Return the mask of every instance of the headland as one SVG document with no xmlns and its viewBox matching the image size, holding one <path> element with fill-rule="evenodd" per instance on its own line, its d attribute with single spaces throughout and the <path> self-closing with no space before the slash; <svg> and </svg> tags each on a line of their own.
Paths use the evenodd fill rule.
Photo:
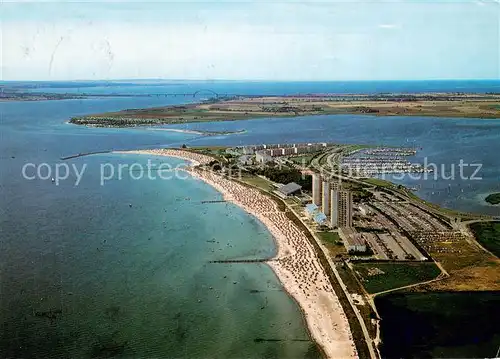
<svg viewBox="0 0 500 359">
<path fill-rule="evenodd" d="M 311 95 L 281 96 L 260 96 L 213 99 L 201 103 L 141 109 L 129 109 L 121 111 L 104 113 L 72 118 L 70 122 L 75 124 L 102 127 L 127 127 L 145 125 L 178 124 L 200 122 L 229 121 L 258 118 L 291 117 L 314 115 L 355 114 L 382 116 L 419 116 L 473 118 L 493 119 L 500 118 L 500 94 L 427 93 L 422 94 L 394 94 L 360 95 L 319 94 Z"/>
</svg>

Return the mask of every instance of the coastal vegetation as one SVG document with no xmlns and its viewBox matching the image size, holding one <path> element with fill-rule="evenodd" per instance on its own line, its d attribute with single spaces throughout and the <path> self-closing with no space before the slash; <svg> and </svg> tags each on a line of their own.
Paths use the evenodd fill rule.
<svg viewBox="0 0 500 359">
<path fill-rule="evenodd" d="M 342 245 L 342 241 L 338 233 L 336 232 L 329 231 L 327 232 L 318 232 L 318 235 L 324 242 L 333 244 L 338 245 Z"/>
<path fill-rule="evenodd" d="M 251 175 L 246 176 L 242 177 L 242 181 L 260 189 L 262 189 L 265 191 L 272 191 L 274 188 L 271 182 L 268 180 L 264 178 L 257 176 Z"/>
<path fill-rule="evenodd" d="M 360 263 L 354 264 L 354 270 L 360 281 L 368 293 L 375 293 L 419 283 L 435 279 L 441 273 L 438 267 L 432 262 L 410 262 L 406 263 Z"/>
<path fill-rule="evenodd" d="M 482 222 L 477 223 L 473 223 L 470 227 L 473 232 L 475 236 L 477 241 L 481 243 L 485 248 L 500 258 L 500 222 Z"/>
<path fill-rule="evenodd" d="M 332 257 L 338 259 L 342 258 L 347 256 L 347 251 L 340 237 L 337 232 L 333 231 L 320 231 L 316 233 L 317 235 L 326 249 L 328 250 L 328 254 Z"/>
<path fill-rule="evenodd" d="M 294 168 L 282 167 L 271 167 L 269 166 L 264 168 L 256 168 L 251 171 L 251 173 L 261 175 L 269 179 L 274 182 L 279 183 L 286 184 L 292 182 L 294 182 L 302 186 L 303 190 L 312 190 L 312 176 L 305 176 L 298 170 Z"/>
<path fill-rule="evenodd" d="M 490 204 L 495 205 L 500 204 L 500 193 L 493 193 L 489 195 L 484 200 Z"/>
<path fill-rule="evenodd" d="M 392 188 L 396 186 L 392 183 L 392 182 L 377 178 L 368 178 L 364 180 L 364 182 L 375 185 L 375 186 L 379 187 L 383 187 Z"/>
<path fill-rule="evenodd" d="M 337 270 L 342 281 L 348 289 L 349 293 L 356 295 L 358 299 L 365 298 L 365 291 L 363 287 L 356 276 L 346 263 L 339 264 L 335 265 Z M 362 317 L 366 327 L 369 333 L 371 338 L 375 338 L 377 330 L 376 325 L 373 321 L 377 316 L 372 307 L 364 300 L 357 307 Z"/>
</svg>

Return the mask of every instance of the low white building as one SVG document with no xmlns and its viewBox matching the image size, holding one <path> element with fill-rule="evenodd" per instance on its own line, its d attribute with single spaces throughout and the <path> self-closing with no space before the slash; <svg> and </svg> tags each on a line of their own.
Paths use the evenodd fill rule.
<svg viewBox="0 0 500 359">
<path fill-rule="evenodd" d="M 300 192 L 302 188 L 303 187 L 299 185 L 294 182 L 292 182 L 278 188 L 275 192 L 278 195 L 283 198 L 286 198 Z"/>
<path fill-rule="evenodd" d="M 272 162 L 273 160 L 273 159 L 265 150 L 255 151 L 256 161 L 256 162 L 261 163 L 265 163 Z"/>
<path fill-rule="evenodd" d="M 253 164 L 253 156 L 251 155 L 243 155 L 238 158 L 238 162 L 243 165 L 249 165 Z"/>
</svg>

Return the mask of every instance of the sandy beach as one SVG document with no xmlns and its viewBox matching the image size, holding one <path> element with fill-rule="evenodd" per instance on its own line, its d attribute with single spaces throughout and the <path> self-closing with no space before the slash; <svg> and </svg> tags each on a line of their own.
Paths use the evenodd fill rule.
<svg viewBox="0 0 500 359">
<path fill-rule="evenodd" d="M 297 301 L 303 312 L 310 332 L 314 340 L 321 346 L 328 358 L 354 358 L 358 356 L 346 316 L 322 266 L 306 236 L 286 215 L 270 197 L 261 194 L 258 190 L 244 186 L 210 171 L 192 167 L 185 168 L 195 177 L 214 187 L 223 194 L 224 199 L 233 202 L 258 219 L 266 226 L 275 239 L 278 248 L 276 256 L 267 262 L 274 271 L 288 293 Z M 190 161 L 193 165 L 206 164 L 213 160 L 211 157 L 187 151 L 167 149 L 120 152 L 149 155 L 175 157 Z"/>
</svg>

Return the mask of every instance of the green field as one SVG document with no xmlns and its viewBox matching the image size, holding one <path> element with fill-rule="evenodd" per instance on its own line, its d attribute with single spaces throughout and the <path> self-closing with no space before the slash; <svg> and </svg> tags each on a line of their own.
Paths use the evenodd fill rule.
<svg viewBox="0 0 500 359">
<path fill-rule="evenodd" d="M 368 293 L 376 293 L 434 279 L 441 273 L 439 269 L 433 262 L 417 263 L 406 263 L 364 263 L 354 264 L 354 269 L 359 279 Z"/>
<path fill-rule="evenodd" d="M 490 251 L 498 257 L 500 257 L 500 222 L 484 222 L 482 223 L 473 223 L 470 227 L 476 237 L 477 241 L 481 243 L 484 247 Z"/>
<path fill-rule="evenodd" d="M 394 186 L 396 185 L 391 182 L 384 180 L 376 178 L 368 178 L 363 180 L 364 182 L 380 187 L 390 187 L 388 188 L 396 187 Z"/>
<path fill-rule="evenodd" d="M 394 293 L 375 297 L 375 304 L 382 319 L 381 324 L 381 334 L 382 338 L 381 353 L 381 358 L 492 358 L 496 356 L 500 342 L 500 332 L 497 327 L 500 320 L 500 297 L 497 292 L 478 291 L 480 292 L 452 292 Z"/>
<path fill-rule="evenodd" d="M 288 158 L 291 160 L 291 161 L 299 165 L 307 166 L 318 153 L 316 152 L 317 153 L 313 153 L 297 156 Z"/>
<path fill-rule="evenodd" d="M 242 178 L 242 181 L 247 183 L 251 185 L 262 189 L 266 191 L 273 191 L 276 187 L 272 186 L 271 182 L 263 178 L 256 176 L 246 176 Z"/>
<path fill-rule="evenodd" d="M 318 236 L 325 242 L 333 244 L 342 244 L 340 237 L 337 232 L 318 232 Z"/>
</svg>

